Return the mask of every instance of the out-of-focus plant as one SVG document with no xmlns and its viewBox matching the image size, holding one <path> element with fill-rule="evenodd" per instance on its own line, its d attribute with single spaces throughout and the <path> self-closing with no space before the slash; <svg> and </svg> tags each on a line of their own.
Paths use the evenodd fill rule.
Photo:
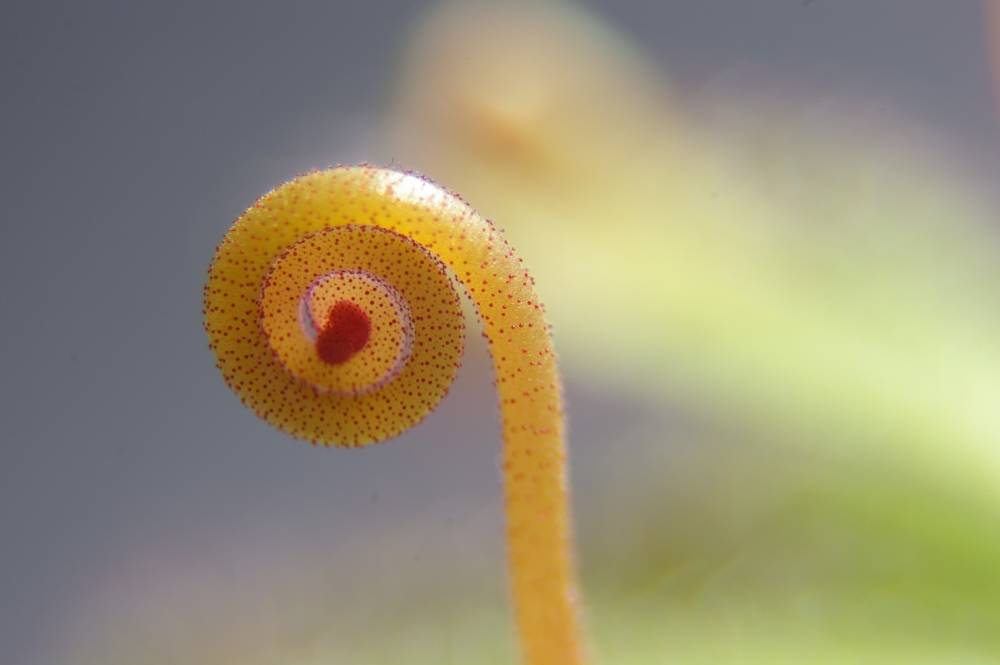
<svg viewBox="0 0 1000 665">
<path fill-rule="evenodd" d="M 994 208 L 941 162 L 944 152 L 900 121 L 876 121 L 855 101 L 812 105 L 766 92 L 680 100 L 634 47 L 592 18 L 569 6 L 496 5 L 448 6 L 426 19 L 407 54 L 387 144 L 390 153 L 415 168 L 436 173 L 459 188 L 536 260 L 568 373 L 651 404 L 679 406 L 740 444 L 715 458 L 714 480 L 690 491 L 703 511 L 688 530 L 675 530 L 668 490 L 647 491 L 645 503 L 618 504 L 619 515 L 641 511 L 629 546 L 594 545 L 584 563 L 589 583 L 606 594 L 590 608 L 603 662 L 885 662 L 951 662 L 1000 657 L 1000 243 Z M 645 466 L 631 482 L 655 487 L 673 479 L 665 467 Z M 742 517 L 726 522 L 727 501 L 739 501 Z M 671 432 L 663 431 L 650 445 L 671 448 Z M 733 493 L 734 477 L 748 487 Z"/>
</svg>

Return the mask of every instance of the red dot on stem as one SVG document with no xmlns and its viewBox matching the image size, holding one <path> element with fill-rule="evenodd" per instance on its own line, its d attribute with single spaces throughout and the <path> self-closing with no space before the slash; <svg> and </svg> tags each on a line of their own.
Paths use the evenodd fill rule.
<svg viewBox="0 0 1000 665">
<path fill-rule="evenodd" d="M 318 355 L 323 362 L 333 365 L 340 365 L 347 361 L 355 354 L 363 349 L 369 341 L 371 330 L 371 323 L 367 314 L 353 302 L 343 300 L 338 302 L 331 308 L 325 325 L 318 335 L 315 344 Z"/>
</svg>

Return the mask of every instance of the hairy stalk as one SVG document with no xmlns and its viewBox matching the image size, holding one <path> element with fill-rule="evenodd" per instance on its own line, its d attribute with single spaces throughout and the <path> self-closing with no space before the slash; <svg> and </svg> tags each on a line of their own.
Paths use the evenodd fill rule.
<svg viewBox="0 0 1000 665">
<path fill-rule="evenodd" d="M 329 446 L 359 446 L 392 438 L 420 421 L 446 393 L 460 362 L 464 326 L 457 297 L 444 265 L 459 279 L 476 305 L 490 347 L 502 416 L 504 493 L 511 593 L 524 662 L 534 665 L 570 665 L 584 662 L 570 531 L 561 386 L 547 323 L 530 275 L 497 229 L 455 195 L 416 175 L 360 165 L 304 175 L 264 196 L 235 223 L 216 252 L 205 288 L 205 327 L 226 383 L 263 419 L 291 435 Z"/>
</svg>

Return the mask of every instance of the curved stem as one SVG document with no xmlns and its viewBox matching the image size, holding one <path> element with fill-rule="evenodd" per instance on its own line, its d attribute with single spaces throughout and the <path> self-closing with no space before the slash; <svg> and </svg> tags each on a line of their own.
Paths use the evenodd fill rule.
<svg viewBox="0 0 1000 665">
<path fill-rule="evenodd" d="M 455 304 L 455 294 L 440 295 L 431 289 L 433 273 L 419 278 L 404 260 L 418 245 L 449 267 L 474 301 L 489 342 L 502 416 L 504 493 L 510 584 L 515 620 L 525 661 L 530 665 L 576 665 L 584 662 L 570 529 L 561 385 L 548 327 L 531 276 L 495 227 L 454 195 L 415 174 L 362 166 L 312 173 L 285 184 L 262 198 L 236 222 L 217 252 L 206 288 L 206 329 L 227 383 L 263 418 L 289 433 L 327 444 L 359 445 L 387 438 L 418 422 L 448 387 L 435 377 L 451 382 L 458 359 L 448 341 L 462 328 L 460 319 L 454 324 L 429 321 Z M 395 275 L 411 288 L 425 315 L 415 316 L 414 323 L 435 332 L 414 341 L 421 360 L 411 359 L 398 378 L 367 382 L 371 390 L 340 392 L 342 372 L 354 348 L 314 349 L 294 317 L 300 297 L 307 312 L 323 300 L 318 291 L 346 289 L 366 265 L 386 278 Z M 390 235 L 409 245 L 392 251 Z M 352 262 L 351 272 L 332 264 L 341 260 Z M 359 310 L 353 316 L 367 326 L 368 315 Z M 369 337 L 361 335 L 357 349 L 363 348 Z"/>
<path fill-rule="evenodd" d="M 535 665 L 571 664 L 585 661 L 580 638 L 576 577 L 572 558 L 561 385 L 548 326 L 530 274 L 495 227 L 458 198 L 413 175 L 384 170 L 360 171 L 357 177 L 369 180 L 374 191 L 395 198 L 401 206 L 415 208 L 420 214 L 406 217 L 394 230 L 415 240 L 440 257 L 466 287 L 478 310 L 490 348 L 501 410 L 504 446 L 503 465 L 508 563 L 515 617 L 526 662 Z"/>
</svg>

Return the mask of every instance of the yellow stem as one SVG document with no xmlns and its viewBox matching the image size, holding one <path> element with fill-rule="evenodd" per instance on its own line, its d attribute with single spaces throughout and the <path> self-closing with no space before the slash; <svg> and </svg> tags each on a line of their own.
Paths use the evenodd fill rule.
<svg viewBox="0 0 1000 665">
<path fill-rule="evenodd" d="M 308 368 L 291 377 L 276 357 L 289 355 L 319 368 L 309 376 L 338 371 L 309 358 L 309 344 L 286 348 L 288 339 L 300 334 L 293 325 L 253 324 L 253 317 L 265 318 L 265 309 L 289 312 L 289 304 L 265 301 L 261 284 L 280 284 L 271 291 L 287 291 L 275 266 L 314 261 L 327 250 L 315 248 L 326 233 L 334 243 L 332 228 L 356 229 L 359 236 L 371 225 L 411 239 L 449 267 L 466 288 L 478 311 L 490 346 L 502 416 L 503 470 L 510 583 L 515 618 L 525 662 L 531 665 L 575 665 L 586 661 L 579 623 L 578 595 L 571 546 L 561 385 L 548 327 L 531 276 L 497 229 L 456 196 L 420 177 L 392 170 L 362 166 L 312 173 L 268 193 L 236 223 L 219 249 L 206 286 L 206 329 L 227 383 L 263 418 L 289 433 L 326 444 L 359 445 L 389 437 L 419 421 L 440 397 L 413 398 L 414 391 L 437 381 L 428 374 L 393 374 L 356 394 L 333 394 L 329 385 L 348 385 L 337 376 L 321 386 L 302 380 Z M 424 348 L 419 327 L 424 316 L 414 315 L 418 327 L 409 364 L 438 369 L 437 357 Z M 382 247 L 381 240 L 360 240 L 350 236 L 351 246 Z M 447 382 L 455 372 L 441 363 L 440 371 Z M 351 421 L 348 425 L 329 423 L 332 418 Z M 394 279 L 391 268 L 382 269 L 389 281 Z M 337 273 L 342 282 L 355 273 Z M 438 295 L 417 298 L 437 302 Z M 281 349 L 268 348 L 272 338 Z M 400 384 L 411 379 L 418 388 Z M 410 400 L 401 407 L 389 402 Z M 437 356 L 452 355 L 449 347 Z M 447 306 L 454 296 L 440 299 Z"/>
</svg>

